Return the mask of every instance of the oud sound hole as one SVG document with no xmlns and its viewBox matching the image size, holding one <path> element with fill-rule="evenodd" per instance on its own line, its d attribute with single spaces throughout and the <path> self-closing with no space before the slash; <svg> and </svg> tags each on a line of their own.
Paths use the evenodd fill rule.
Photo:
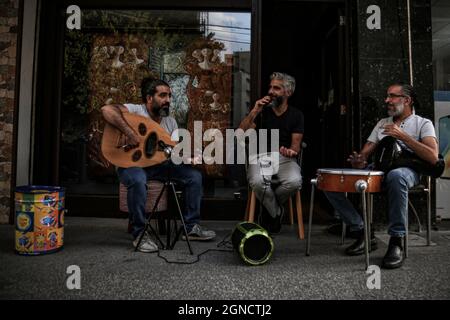
<svg viewBox="0 0 450 320">
<path fill-rule="evenodd" d="M 148 137 L 145 146 L 145 153 L 146 157 L 150 158 L 153 157 L 153 156 L 157 150 L 157 145 L 158 137 L 156 133 L 154 132 L 152 132 Z"/>
<path fill-rule="evenodd" d="M 139 150 L 138 150 L 134 152 L 132 156 L 132 161 L 135 162 L 139 161 L 140 160 L 142 156 L 142 152 Z"/>
<path fill-rule="evenodd" d="M 145 136 L 147 132 L 147 130 L 146 126 L 142 123 L 140 123 L 138 127 L 138 131 L 141 136 Z"/>
</svg>

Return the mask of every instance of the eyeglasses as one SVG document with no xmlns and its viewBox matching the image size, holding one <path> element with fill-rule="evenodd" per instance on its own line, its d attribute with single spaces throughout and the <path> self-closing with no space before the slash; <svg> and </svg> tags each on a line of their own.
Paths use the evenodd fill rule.
<svg viewBox="0 0 450 320">
<path fill-rule="evenodd" d="M 399 94 L 390 93 L 388 94 L 387 94 L 386 98 L 389 98 L 393 99 L 394 98 L 407 97 L 407 96 Z"/>
</svg>

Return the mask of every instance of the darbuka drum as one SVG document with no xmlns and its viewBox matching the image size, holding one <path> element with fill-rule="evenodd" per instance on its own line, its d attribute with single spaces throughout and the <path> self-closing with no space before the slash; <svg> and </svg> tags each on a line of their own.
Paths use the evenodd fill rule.
<svg viewBox="0 0 450 320">
<path fill-rule="evenodd" d="M 250 265 L 261 265 L 267 262 L 272 255 L 274 247 L 273 242 L 267 231 L 257 224 L 248 222 L 240 222 L 236 227 L 232 234 L 231 238 L 234 249 L 238 252 L 243 261 Z"/>
<path fill-rule="evenodd" d="M 335 192 L 359 192 L 354 185 L 360 180 L 367 182 L 367 187 L 366 192 L 380 192 L 383 178 L 385 172 L 357 169 L 317 169 L 317 188 L 324 191 Z"/>
</svg>

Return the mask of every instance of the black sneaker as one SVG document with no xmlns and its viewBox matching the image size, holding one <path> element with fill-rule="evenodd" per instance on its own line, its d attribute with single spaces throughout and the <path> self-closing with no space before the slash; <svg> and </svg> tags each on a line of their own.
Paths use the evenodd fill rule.
<svg viewBox="0 0 450 320">
<path fill-rule="evenodd" d="M 259 224 L 271 234 L 277 234 L 280 232 L 281 228 L 281 221 L 284 213 L 284 209 L 282 207 L 281 210 L 281 214 L 275 218 L 271 216 L 269 212 L 263 207 L 262 213 L 261 213 L 259 221 Z"/>
</svg>

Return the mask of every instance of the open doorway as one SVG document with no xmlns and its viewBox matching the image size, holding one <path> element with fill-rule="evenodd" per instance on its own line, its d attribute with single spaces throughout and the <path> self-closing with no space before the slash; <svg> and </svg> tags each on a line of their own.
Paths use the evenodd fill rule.
<svg viewBox="0 0 450 320">
<path fill-rule="evenodd" d="M 286 72 L 296 78 L 296 90 L 290 101 L 291 105 L 303 111 L 305 118 L 305 127 L 304 142 L 308 145 L 304 153 L 302 170 L 303 182 L 302 198 L 304 208 L 309 203 L 310 187 L 310 179 L 314 177 L 317 168 L 338 167 L 347 167 L 346 159 L 352 145 L 352 117 L 350 105 L 349 56 L 349 50 L 345 11 L 345 2 L 332 2 L 278 1 L 264 3 L 262 10 L 261 96 L 265 94 L 270 75 L 273 71 Z M 332 211 L 327 202 L 319 193 L 317 201 L 325 211 Z"/>
</svg>

